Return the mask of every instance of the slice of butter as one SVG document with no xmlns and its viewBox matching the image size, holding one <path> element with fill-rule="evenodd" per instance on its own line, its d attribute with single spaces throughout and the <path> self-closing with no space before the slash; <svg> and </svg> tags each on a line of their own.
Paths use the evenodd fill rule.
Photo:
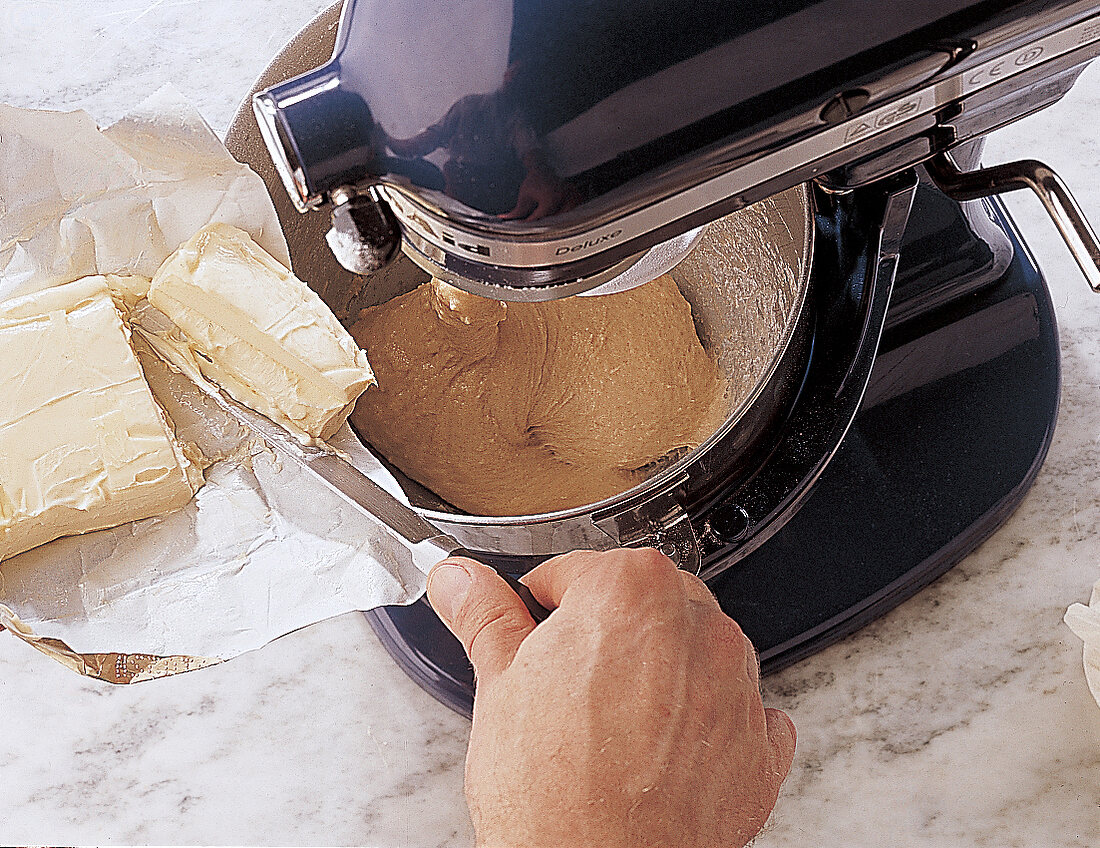
<svg viewBox="0 0 1100 848">
<path fill-rule="evenodd" d="M 304 283 L 262 249 L 243 231 L 227 224 L 213 224 L 203 228 L 164 262 L 152 280 L 147 300 L 182 330 L 182 338 L 162 338 L 157 350 L 188 371 L 190 364 L 242 403 L 268 416 L 305 440 L 329 438 L 345 422 L 359 395 L 375 381 L 365 355 L 320 298 Z M 174 357 L 164 346 L 176 347 Z"/>
<path fill-rule="evenodd" d="M 0 303 L 0 561 L 61 536 L 91 531 L 171 511 L 187 504 L 201 483 L 201 473 L 185 456 L 154 399 L 128 341 L 128 335 L 103 277 L 92 277 Z"/>
</svg>

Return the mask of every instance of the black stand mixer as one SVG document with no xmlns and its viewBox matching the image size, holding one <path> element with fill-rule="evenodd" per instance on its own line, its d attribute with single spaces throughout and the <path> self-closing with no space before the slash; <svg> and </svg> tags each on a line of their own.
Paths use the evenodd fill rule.
<svg viewBox="0 0 1100 848">
<path fill-rule="evenodd" d="M 655 545 L 700 574 L 758 647 L 765 672 L 787 665 L 863 626 L 944 573 L 1003 523 L 1034 480 L 1052 437 L 1060 383 L 1056 330 L 1045 282 L 994 194 L 1026 187 L 1040 195 L 1094 289 L 1100 290 L 1100 245 L 1063 184 L 1038 161 L 980 169 L 981 136 L 1059 99 L 1100 49 L 1100 4 L 1093 2 L 911 2 L 633 3 L 483 3 L 477 16 L 456 4 L 347 1 L 309 25 L 274 61 L 253 100 L 258 129 L 239 114 L 226 143 L 272 186 L 298 274 L 311 281 L 344 278 L 355 292 L 393 279 L 398 245 L 422 270 L 469 291 L 505 300 L 545 300 L 612 285 L 669 240 L 761 200 L 797 196 L 807 223 L 804 302 L 754 391 L 713 439 L 633 491 L 570 513 L 494 518 L 463 515 L 407 488 L 414 505 L 469 547 L 519 575 L 550 554 L 580 546 Z M 424 602 L 367 613 L 378 635 L 403 668 L 442 701 L 469 714 L 473 677 L 460 647 Z M 319 245 L 326 239 L 348 274 Z"/>
</svg>

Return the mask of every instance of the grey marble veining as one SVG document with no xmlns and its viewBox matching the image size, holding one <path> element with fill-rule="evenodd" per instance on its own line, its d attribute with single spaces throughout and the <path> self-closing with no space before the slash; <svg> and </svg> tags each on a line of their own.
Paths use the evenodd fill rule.
<svg viewBox="0 0 1100 848">
<path fill-rule="evenodd" d="M 1018 512 L 994 537 L 933 586 L 853 637 L 764 681 L 766 702 L 790 710 L 800 730 L 796 763 L 771 822 L 756 844 L 762 848 L 813 846 L 1071 846 L 1100 844 L 1100 712 L 1083 683 L 1080 643 L 1060 621 L 1067 604 L 1086 600 L 1100 569 L 1100 299 L 1091 294 L 1036 199 L 1020 194 L 1008 203 L 1051 283 L 1061 334 L 1065 379 L 1059 426 L 1045 468 Z M 11 844 L 359 844 L 383 846 L 468 846 L 473 840 L 460 789 L 468 724 L 420 692 L 390 661 L 360 616 L 350 615 L 302 630 L 225 665 L 162 681 L 117 689 L 78 677 L 3 633 L 0 642 L 0 842 Z M 0 101 L 28 107 L 83 108 L 107 124 L 169 80 L 194 102 L 218 132 L 224 132 L 242 95 L 279 46 L 326 3 L 315 0 L 97 0 L 0 0 Z M 1061 104 L 995 135 L 987 147 L 987 162 L 1031 156 L 1047 159 L 1066 178 L 1095 222 L 1100 222 L 1100 68 L 1093 67 Z"/>
<path fill-rule="evenodd" d="M 298 632 L 221 667 L 148 685 L 112 687 L 79 677 L 10 639 L 0 641 L 0 697 L 4 718 L 0 739 L 0 823 L 0 840 L 7 844 L 287 844 L 466 845 L 471 839 L 460 787 L 468 723 L 436 704 L 402 675 L 375 641 L 361 616 L 348 616 Z"/>
<path fill-rule="evenodd" d="M 1057 431 L 1044 468 L 1018 511 L 997 534 L 930 588 L 846 641 L 764 681 L 766 701 L 790 710 L 799 729 L 798 756 L 779 806 L 758 846 L 795 846 L 804 844 L 972 846 L 1059 846 L 1100 844 L 1100 713 L 1083 680 L 1080 643 L 1061 622 L 1068 601 L 1086 601 L 1100 567 L 1100 307 L 1036 198 L 1024 193 L 1009 196 L 1008 205 L 1050 282 L 1060 328 L 1064 384 Z M 987 164 L 1027 157 L 1044 159 L 1063 175 L 1095 222 L 1100 212 L 1100 147 L 1092 131 L 1100 111 L 1100 69 L 1092 67 L 1061 104 L 992 135 L 984 154 Z"/>
</svg>

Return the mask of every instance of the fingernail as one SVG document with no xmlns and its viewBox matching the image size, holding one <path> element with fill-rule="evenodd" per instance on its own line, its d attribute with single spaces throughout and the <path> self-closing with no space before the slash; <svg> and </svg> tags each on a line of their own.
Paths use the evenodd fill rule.
<svg viewBox="0 0 1100 848">
<path fill-rule="evenodd" d="M 429 595 L 432 606 L 445 622 L 453 622 L 461 608 L 469 592 L 473 582 L 473 576 L 463 565 L 445 561 L 432 570 L 429 585 Z"/>
</svg>

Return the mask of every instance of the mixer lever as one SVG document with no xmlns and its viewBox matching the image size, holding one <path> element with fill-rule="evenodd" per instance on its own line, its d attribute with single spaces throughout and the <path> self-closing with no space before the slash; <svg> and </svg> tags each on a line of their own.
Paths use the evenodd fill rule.
<svg viewBox="0 0 1100 848">
<path fill-rule="evenodd" d="M 1036 193 L 1054 222 L 1093 290 L 1100 293 L 1100 241 L 1066 185 L 1050 167 L 1036 160 L 1022 160 L 967 172 L 959 169 L 948 153 L 944 152 L 925 162 L 925 168 L 937 187 L 955 201 L 967 201 L 1028 187 Z"/>
</svg>

